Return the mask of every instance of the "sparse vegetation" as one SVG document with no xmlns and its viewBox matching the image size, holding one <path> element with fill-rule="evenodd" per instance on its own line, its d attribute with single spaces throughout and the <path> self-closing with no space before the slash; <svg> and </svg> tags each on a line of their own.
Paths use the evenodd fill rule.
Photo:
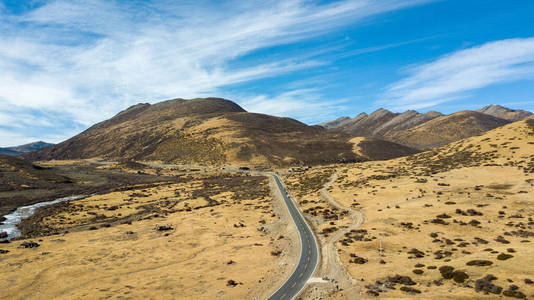
<svg viewBox="0 0 534 300">
<path fill-rule="evenodd" d="M 414 287 L 422 292 L 421 296 L 430 298 L 446 293 L 456 293 L 470 297 L 477 297 L 477 293 L 502 296 L 511 282 L 516 283 L 523 294 L 527 295 L 534 292 L 523 280 L 524 265 L 528 263 L 530 255 L 534 255 L 528 244 L 534 236 L 529 228 L 534 224 L 528 218 L 534 211 L 527 204 L 534 185 L 529 163 L 534 156 L 534 143 L 525 123 L 519 122 L 489 132 L 485 135 L 460 141 L 426 152 L 403 158 L 382 162 L 368 162 L 336 167 L 339 175 L 333 186 L 329 191 L 333 198 L 347 207 L 364 212 L 366 220 L 362 227 L 346 232 L 336 245 L 342 262 L 354 279 L 364 281 L 365 293 L 371 296 L 406 297 L 406 292 L 388 287 L 385 274 L 399 270 L 409 270 L 413 275 Z M 303 192 L 298 196 L 310 201 L 302 205 L 311 213 L 321 211 L 325 208 L 314 208 L 321 203 L 312 203 L 313 190 Z M 354 263 L 353 252 L 369 261 L 360 266 Z M 319 230 L 332 230 L 331 237 L 336 231 L 330 226 L 322 225 Z M 386 252 L 376 251 L 380 239 Z M 319 174 L 328 168 L 317 168 L 312 174 Z M 487 274 L 489 270 L 500 277 L 495 279 Z M 300 173 L 301 178 L 305 180 L 306 176 Z"/>
</svg>

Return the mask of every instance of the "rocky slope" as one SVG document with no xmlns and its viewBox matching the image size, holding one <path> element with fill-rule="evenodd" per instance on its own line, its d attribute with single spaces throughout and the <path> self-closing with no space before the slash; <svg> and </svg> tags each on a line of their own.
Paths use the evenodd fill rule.
<svg viewBox="0 0 534 300">
<path fill-rule="evenodd" d="M 513 122 L 525 119 L 533 115 L 532 113 L 524 110 L 517 110 L 511 109 L 498 105 L 488 105 L 476 111 L 503 119 L 505 119 Z"/>
<path fill-rule="evenodd" d="M 338 127 L 350 121 L 352 119 L 346 115 L 335 120 L 318 124 L 316 125 L 319 126 L 325 129 L 330 129 Z"/>
<path fill-rule="evenodd" d="M 352 136 L 358 136 L 381 139 L 401 144 L 410 147 L 422 150 L 426 150 L 468 137 L 480 134 L 508 123 L 524 119 L 532 115 L 531 113 L 523 110 L 513 110 L 497 105 L 490 105 L 476 111 L 462 111 L 448 115 L 444 115 L 435 111 L 430 111 L 424 114 L 411 110 L 401 113 L 394 113 L 382 108 L 370 114 L 362 113 L 352 119 L 345 117 L 340 118 L 334 121 L 318 124 L 323 128 L 348 134 Z"/>
<path fill-rule="evenodd" d="M 438 117 L 414 127 L 408 129 L 395 132 L 391 132 L 385 135 L 385 139 L 413 147 L 419 149 L 427 150 L 431 148 L 441 146 L 459 140 L 481 134 L 490 130 L 507 124 L 509 121 L 481 113 L 472 111 L 461 111 L 454 114 Z"/>
</svg>

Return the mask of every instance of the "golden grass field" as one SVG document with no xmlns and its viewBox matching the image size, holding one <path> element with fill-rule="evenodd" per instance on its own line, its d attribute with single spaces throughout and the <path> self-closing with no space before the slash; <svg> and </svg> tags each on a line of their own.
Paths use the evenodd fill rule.
<svg viewBox="0 0 534 300">
<path fill-rule="evenodd" d="M 478 136 L 455 142 L 437 149 L 398 159 L 334 165 L 281 171 L 288 190 L 315 231 L 320 244 L 321 260 L 313 281 L 301 295 L 301 299 L 353 299 L 357 298 L 412 299 L 489 299 L 501 297 L 534 297 L 534 220 L 534 121 L 528 120 L 510 124 Z M 47 207 L 24 222 L 20 227 L 28 238 L 1 245 L 0 263 L 3 267 L 0 279 L 1 299 L 145 298 L 153 299 L 264 299 L 280 286 L 293 270 L 299 254 L 296 233 L 272 181 L 265 176 L 192 166 L 162 168 L 130 161 L 98 165 L 99 170 L 174 179 L 132 184 L 83 199 Z M 47 167 L 93 164 L 94 160 L 40 162 Z M 23 248 L 21 244 L 32 241 L 38 243 L 39 247 Z M 360 152 L 360 139 L 353 139 L 354 151 Z"/>
<path fill-rule="evenodd" d="M 220 173 L 186 174 L 183 182 L 171 184 L 156 184 L 151 187 L 135 188 L 94 196 L 62 205 L 36 216 L 32 221 L 39 223 L 44 232 L 57 234 L 1 244 L 0 249 L 10 251 L 0 256 L 3 269 L 0 275 L 0 287 L 3 299 L 106 299 L 246 299 L 263 298 L 276 289 L 292 269 L 294 262 L 294 253 L 286 250 L 296 234 L 287 228 L 287 215 L 273 199 L 267 177 Z M 22 242 L 34 241 L 41 245 L 36 248 L 19 248 Z M 164 232 L 156 229 L 163 225 L 173 228 Z"/>
<path fill-rule="evenodd" d="M 534 128 L 524 121 L 511 124 L 478 136 L 447 145 L 434 151 L 399 159 L 311 169 L 305 172 L 287 174 L 288 188 L 300 198 L 301 207 L 321 237 L 322 246 L 326 248 L 325 235 L 334 236 L 359 220 L 351 219 L 351 211 L 361 211 L 365 219 L 363 225 L 348 232 L 335 244 L 340 262 L 352 278 L 351 285 L 342 286 L 344 278 L 339 273 L 337 278 L 339 289 L 327 284 L 313 284 L 308 295 L 334 299 L 353 299 L 355 290 L 360 298 L 386 298 L 461 299 L 534 296 L 534 246 L 534 223 L 532 219 L 534 212 Z M 333 173 L 336 179 L 328 190 L 330 196 L 347 210 L 340 210 L 323 200 L 314 183 L 324 184 Z M 491 274 L 498 279 L 488 281 L 479 280 Z M 395 275 L 408 276 L 410 280 L 400 278 Z M 330 210 L 335 216 L 323 213 Z M 499 294 L 491 293 L 500 288 Z M 492 265 L 478 266 L 485 263 Z M 313 293 L 316 288 L 321 291 Z"/>
</svg>

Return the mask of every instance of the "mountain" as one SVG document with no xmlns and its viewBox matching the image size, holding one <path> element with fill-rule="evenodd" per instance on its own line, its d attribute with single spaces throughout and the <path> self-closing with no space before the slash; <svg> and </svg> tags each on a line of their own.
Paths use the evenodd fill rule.
<svg viewBox="0 0 534 300">
<path fill-rule="evenodd" d="M 7 148 L 0 148 L 0 154 L 8 155 L 12 156 L 16 156 L 21 154 L 22 153 L 11 150 Z"/>
<path fill-rule="evenodd" d="M 356 136 L 376 137 L 375 136 L 374 132 L 383 124 L 389 121 L 398 115 L 389 111 L 385 109 L 380 109 L 368 115 L 364 113 L 362 113 L 353 119 L 344 123 L 335 129 L 348 134 Z"/>
<path fill-rule="evenodd" d="M 443 115 L 439 113 L 432 111 L 422 114 L 412 110 L 409 110 L 401 114 L 397 113 L 394 113 L 382 108 L 370 114 L 362 113 L 353 119 L 347 120 L 335 127 L 330 126 L 330 128 L 355 136 L 362 136 L 379 138 L 383 138 L 389 134 L 389 133 L 411 128 Z"/>
<path fill-rule="evenodd" d="M 462 111 L 448 115 L 444 115 L 435 111 L 430 111 L 423 114 L 413 110 L 409 110 L 402 113 L 394 113 L 382 108 L 370 114 L 362 113 L 352 119 L 341 118 L 335 121 L 322 123 L 328 125 L 323 127 L 330 130 L 347 134 L 355 137 L 359 136 L 380 139 L 393 142 L 421 150 L 426 150 L 468 137 L 477 135 L 508 123 L 527 118 L 533 114 L 527 111 L 510 109 L 497 105 L 489 105 L 477 111 Z"/>
<path fill-rule="evenodd" d="M 427 150 L 434 147 L 442 146 L 455 141 L 478 135 L 490 130 L 504 125 L 510 123 L 510 121 L 502 119 L 478 112 L 472 111 L 461 111 L 456 113 L 439 117 L 423 123 L 417 126 L 404 130 L 389 133 L 383 137 L 384 139 L 402 144 L 413 148 Z"/>
<path fill-rule="evenodd" d="M 15 156 L 25 153 L 37 150 L 50 146 L 54 145 L 53 144 L 44 142 L 42 141 L 37 141 L 39 142 L 35 142 L 19 146 L 3 148 L 0 148 L 0 153 L 8 155 Z"/>
<path fill-rule="evenodd" d="M 533 115 L 532 113 L 524 110 L 517 110 L 511 109 L 498 105 L 488 105 L 476 111 L 494 116 L 499 118 L 508 120 L 513 122 L 525 119 Z"/>
<path fill-rule="evenodd" d="M 217 98 L 203 98 L 191 100 L 175 99 L 153 104 L 139 104 L 126 109 L 110 119 L 95 125 L 78 135 L 62 143 L 33 152 L 25 154 L 24 157 L 31 160 L 72 159 L 98 157 L 109 160 L 128 159 L 143 161 L 158 161 L 169 163 L 208 165 L 222 165 L 226 164 L 243 165 L 270 165 L 283 166 L 358 161 L 367 159 L 353 151 L 353 144 L 348 141 L 349 137 L 342 133 L 329 131 L 304 124 L 293 119 L 246 112 L 242 107 L 228 100 Z M 395 157 L 403 155 L 392 149 L 390 156 Z"/>
<path fill-rule="evenodd" d="M 319 126 L 325 129 L 330 129 L 338 127 L 346 123 L 352 119 L 346 115 L 335 120 L 318 124 L 316 125 Z"/>
</svg>

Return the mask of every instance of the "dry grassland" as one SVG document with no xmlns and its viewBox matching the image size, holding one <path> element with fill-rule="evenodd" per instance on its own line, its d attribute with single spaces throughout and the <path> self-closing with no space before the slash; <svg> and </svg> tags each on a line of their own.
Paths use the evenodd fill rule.
<svg viewBox="0 0 534 300">
<path fill-rule="evenodd" d="M 534 126 L 524 121 L 508 125 L 479 136 L 456 142 L 433 151 L 399 159 L 314 169 L 298 174 L 299 181 L 312 183 L 317 174 L 332 174 L 333 169 L 337 170 L 337 178 L 328 193 L 344 207 L 362 212 L 366 219 L 363 225 L 348 232 L 336 243 L 337 253 L 363 298 L 388 298 L 461 299 L 511 297 L 534 297 L 534 220 Z M 321 293 L 332 299 L 351 299 L 355 287 L 338 289 L 323 289 Z M 333 224 L 315 223 L 320 236 L 327 230 L 331 236 L 341 232 L 346 224 L 336 220 Z M 317 199 L 316 187 L 304 189 L 294 184 L 291 189 L 303 199 Z M 321 209 L 308 210 L 303 206 L 308 218 L 314 220 L 313 212 Z M 321 284 L 314 284 L 309 290 L 320 289 Z M 336 212 L 339 218 L 347 218 Z M 341 282 L 343 278 L 332 278 Z M 328 180 L 314 182 L 319 184 Z"/>
<path fill-rule="evenodd" d="M 110 193 L 54 206 L 40 212 L 25 223 L 34 224 L 26 233 L 35 237 L 0 245 L 0 249 L 10 251 L 0 255 L 3 270 L 0 274 L 0 288 L 4 299 L 73 299 L 77 298 L 156 299 L 245 299 L 264 298 L 277 288 L 294 266 L 294 253 L 284 249 L 291 248 L 291 236 L 281 207 L 274 207 L 267 177 L 217 173 L 182 174 L 184 180 L 170 184 L 161 183 L 143 186 L 136 186 Z M 21 245 L 32 246 L 30 242 L 38 243 L 38 247 L 24 249 Z"/>
</svg>

